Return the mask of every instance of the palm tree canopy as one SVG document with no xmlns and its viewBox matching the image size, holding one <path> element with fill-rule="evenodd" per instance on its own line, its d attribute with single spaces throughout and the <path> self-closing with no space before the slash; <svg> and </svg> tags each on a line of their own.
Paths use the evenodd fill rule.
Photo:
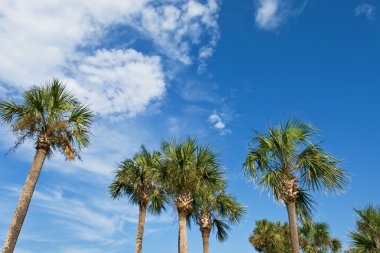
<svg viewBox="0 0 380 253">
<path fill-rule="evenodd" d="M 219 241 L 225 241 L 228 237 L 228 232 L 230 229 L 230 225 L 238 224 L 243 218 L 246 211 L 244 207 L 237 201 L 235 197 L 227 193 L 226 194 L 226 189 L 218 189 L 210 190 L 209 187 L 203 187 L 194 195 L 194 207 L 190 217 L 203 229 L 205 225 L 207 229 L 216 230 L 216 236 Z"/>
<path fill-rule="evenodd" d="M 291 242 L 289 236 L 290 232 L 288 223 L 272 222 L 262 218 L 262 220 L 258 220 L 252 234 L 249 238 L 249 242 L 260 252 L 269 253 L 275 253 L 279 252 L 290 253 L 292 252 Z M 325 253 L 330 252 L 335 253 L 340 251 L 342 247 L 341 242 L 337 239 L 330 236 L 328 223 L 315 223 L 309 220 L 304 222 L 299 229 L 301 246 L 304 253 Z"/>
<path fill-rule="evenodd" d="M 139 205 L 148 206 L 148 211 L 152 213 L 159 213 L 166 208 L 164 205 L 166 200 L 164 192 L 158 183 L 159 175 L 159 170 L 157 169 L 157 165 L 160 158 L 160 153 L 155 151 L 151 153 L 143 146 L 142 146 L 140 151 L 135 154 L 132 159 L 127 159 L 118 164 L 115 173 L 115 180 L 109 187 L 109 191 L 112 198 L 117 199 L 123 196 L 127 196 L 131 203 Z"/>
<path fill-rule="evenodd" d="M 311 221 L 305 221 L 300 230 L 301 238 L 300 240 L 302 249 L 306 253 L 332 252 L 333 253 L 339 252 L 342 248 L 342 244 L 338 239 L 331 237 L 329 231 L 329 227 L 327 223 L 315 223 Z"/>
<path fill-rule="evenodd" d="M 291 251 L 291 244 L 289 236 L 290 232 L 289 231 L 289 227 L 287 223 L 282 224 L 279 222 L 273 222 L 263 219 L 256 221 L 256 225 L 253 230 L 252 234 L 249 238 L 249 241 L 253 247 L 254 246 L 257 251 L 267 253 L 275 253 L 279 252 L 290 253 Z"/>
<path fill-rule="evenodd" d="M 16 149 L 26 140 L 31 139 L 35 141 L 37 147 L 39 141 L 43 140 L 46 145 L 47 154 L 51 155 L 53 150 L 57 150 L 63 153 L 67 159 L 72 160 L 76 157 L 80 159 L 78 152 L 81 148 L 88 146 L 90 139 L 89 137 L 92 120 L 94 116 L 93 112 L 86 106 L 80 103 L 71 93 L 67 91 L 66 86 L 55 78 L 52 82 L 42 86 L 34 86 L 30 89 L 22 92 L 22 103 L 18 104 L 11 99 L 7 101 L 0 101 L 0 118 L 4 123 L 10 124 L 17 138 L 16 142 L 12 150 Z"/>
<path fill-rule="evenodd" d="M 374 253 L 380 251 L 380 208 L 376 208 L 370 205 L 363 209 L 364 210 L 359 210 L 355 209 L 355 211 L 359 217 L 356 221 L 357 231 L 353 231 L 349 233 L 352 241 L 352 247 L 350 252 L 365 253 Z"/>
<path fill-rule="evenodd" d="M 246 176 L 248 175 L 260 186 L 269 192 L 272 193 L 277 201 L 296 201 L 297 209 L 299 215 L 308 216 L 313 209 L 313 201 L 308 192 L 322 189 L 326 191 L 339 192 L 343 191 L 348 179 L 346 172 L 337 166 L 341 162 L 322 149 L 320 143 L 314 143 L 312 137 L 317 134 L 316 128 L 311 125 L 295 119 L 291 119 L 285 124 L 281 124 L 277 127 L 268 127 L 265 134 L 256 133 L 250 144 L 250 150 L 248 155 L 244 164 Z"/>
<path fill-rule="evenodd" d="M 161 147 L 162 152 L 161 169 L 161 180 L 167 193 L 175 200 L 178 196 L 187 196 L 191 203 L 193 199 L 193 193 L 203 185 L 207 185 L 215 187 L 221 187 L 224 183 L 223 174 L 217 161 L 217 154 L 212 151 L 210 146 L 199 146 L 195 139 L 189 138 L 186 141 L 174 142 L 163 141 Z"/>
</svg>

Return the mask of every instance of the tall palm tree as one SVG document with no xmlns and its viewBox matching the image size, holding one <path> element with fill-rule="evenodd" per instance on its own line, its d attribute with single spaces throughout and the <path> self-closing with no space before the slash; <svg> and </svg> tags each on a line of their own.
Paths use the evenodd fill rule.
<svg viewBox="0 0 380 253">
<path fill-rule="evenodd" d="M 356 221 L 357 231 L 350 231 L 349 235 L 352 241 L 352 246 L 349 252 L 356 253 L 371 253 L 380 252 L 380 208 L 376 208 L 370 205 L 363 209 L 364 210 L 359 210 L 355 209 L 355 211 L 359 217 Z"/>
<path fill-rule="evenodd" d="M 161 181 L 167 193 L 174 202 L 178 213 L 179 226 L 178 249 L 178 253 L 188 253 L 187 232 L 187 219 L 193 207 L 194 194 L 201 185 L 210 185 L 220 183 L 221 171 L 217 165 L 215 153 L 212 152 L 210 146 L 199 146 L 195 139 L 189 138 L 186 141 L 174 142 L 163 141 L 161 147 L 163 157 L 161 163 L 162 177 Z"/>
<path fill-rule="evenodd" d="M 330 252 L 335 253 L 339 252 L 342 248 L 342 244 L 338 239 L 331 237 L 329 231 L 329 227 L 327 223 L 315 223 L 311 221 L 306 221 L 299 230 L 300 232 L 300 237 L 301 247 L 304 253 L 311 253 Z"/>
<path fill-rule="evenodd" d="M 212 229 L 216 229 L 216 235 L 218 240 L 222 242 L 227 239 L 230 226 L 236 224 L 241 221 L 245 213 L 245 208 L 231 195 L 226 193 L 226 189 L 221 190 L 209 185 L 205 185 L 195 194 L 194 201 L 194 209 L 191 215 L 195 222 L 199 227 L 202 235 L 203 245 L 203 253 L 209 253 L 209 240 Z"/>
<path fill-rule="evenodd" d="M 307 191 L 314 191 L 322 189 L 326 191 L 338 192 L 343 191 L 348 179 L 346 172 L 338 167 L 339 161 L 321 148 L 320 143 L 313 143 L 312 138 L 316 133 L 316 129 L 310 125 L 294 119 L 277 127 L 269 127 L 264 135 L 257 131 L 250 145 L 250 150 L 244 165 L 245 171 L 254 180 L 256 184 L 264 189 L 273 195 L 277 201 L 281 201 L 285 203 L 287 210 L 290 227 L 292 247 L 293 253 L 300 253 L 297 227 L 297 209 L 298 215 L 305 214 L 309 214 L 312 210 L 312 199 Z"/>
<path fill-rule="evenodd" d="M 289 227 L 287 223 L 282 224 L 279 222 L 273 222 L 263 219 L 256 221 L 256 226 L 253 230 L 252 234 L 249 238 L 249 241 L 255 248 L 258 252 L 269 253 L 276 253 L 280 252 L 285 253 L 291 253 L 291 243 L 289 237 Z"/>
<path fill-rule="evenodd" d="M 78 151 L 82 148 L 88 146 L 90 140 L 89 135 L 93 117 L 93 113 L 86 106 L 82 104 L 67 91 L 65 85 L 55 79 L 51 82 L 43 86 L 35 86 L 28 90 L 22 92 L 22 97 L 23 101 L 19 104 L 10 99 L 7 101 L 0 101 L 0 117 L 3 122 L 10 125 L 17 139 L 15 144 L 13 150 L 17 149 L 25 140 L 31 140 L 35 142 L 36 153 L 15 211 L 2 251 L 4 253 L 9 253 L 13 252 L 27 212 L 37 182 L 45 159 L 53 155 L 53 151 L 58 151 L 64 154 L 67 160 L 74 160 L 76 157 L 80 159 Z"/>
<path fill-rule="evenodd" d="M 139 206 L 139 213 L 138 226 L 136 240 L 136 246 L 135 253 L 142 253 L 142 245 L 145 221 L 147 211 L 151 213 L 158 214 L 165 209 L 164 205 L 165 201 L 165 196 L 163 191 L 157 183 L 159 178 L 157 167 L 160 155 L 159 152 L 150 153 L 143 145 L 140 151 L 136 153 L 132 159 L 126 159 L 117 166 L 118 168 L 115 172 L 115 180 L 109 187 L 110 194 L 113 199 L 117 199 L 124 195 L 128 197 L 131 203 Z"/>
</svg>

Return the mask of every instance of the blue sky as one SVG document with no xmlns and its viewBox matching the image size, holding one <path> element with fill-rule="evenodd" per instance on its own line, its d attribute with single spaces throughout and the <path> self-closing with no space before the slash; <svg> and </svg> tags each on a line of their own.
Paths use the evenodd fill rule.
<svg viewBox="0 0 380 253">
<path fill-rule="evenodd" d="M 351 176 L 351 183 L 345 194 L 336 196 L 319 193 L 315 195 L 318 202 L 315 220 L 328 222 L 334 235 L 348 245 L 347 231 L 354 228 L 354 208 L 362 208 L 368 203 L 378 204 L 380 170 L 377 160 L 379 153 L 380 75 L 378 69 L 380 57 L 380 22 L 378 12 L 380 6 L 377 1 L 332 0 L 224 0 L 171 0 L 153 1 L 147 0 L 41 1 L 35 2 L 6 0 L 0 2 L 0 98 L 18 98 L 21 90 L 57 77 L 64 81 L 77 97 L 91 106 L 97 114 L 92 145 L 83 152 L 83 162 L 68 163 L 58 154 L 45 164 L 16 249 L 17 253 L 42 252 L 70 253 L 133 252 L 138 209 L 122 200 L 114 201 L 109 199 L 106 188 L 111 181 L 115 163 L 133 154 L 142 143 L 152 149 L 158 147 L 161 140 L 193 136 L 198 138 L 201 143 L 210 144 L 219 152 L 230 181 L 230 190 L 249 210 L 243 223 L 233 228 L 229 240 L 222 244 L 211 240 L 212 252 L 255 252 L 247 240 L 256 219 L 286 220 L 285 208 L 243 178 L 241 165 L 247 152 L 252 129 L 264 130 L 266 126 L 295 116 L 318 125 L 325 149 L 344 160 L 343 166 Z M 27 143 L 14 154 L 0 157 L 0 239 L 4 239 L 34 152 L 32 143 Z M 165 214 L 148 218 L 143 251 L 177 252 L 177 227 L 175 213 L 170 207 Z M 7 127 L 0 126 L 0 150 L 4 155 L 14 140 Z M 189 252 L 201 252 L 200 231 L 194 226 L 189 233 Z"/>
</svg>

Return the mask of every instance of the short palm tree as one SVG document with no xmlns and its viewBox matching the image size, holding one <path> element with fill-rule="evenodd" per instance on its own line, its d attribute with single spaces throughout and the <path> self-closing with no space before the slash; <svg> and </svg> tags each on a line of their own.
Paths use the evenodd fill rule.
<svg viewBox="0 0 380 253">
<path fill-rule="evenodd" d="M 279 222 L 273 222 L 263 219 L 256 221 L 256 226 L 253 230 L 252 234 L 249 238 L 249 241 L 255 248 L 258 252 L 269 253 L 276 253 L 280 252 L 285 253 L 291 253 L 291 243 L 289 237 L 289 227 L 287 223 L 282 224 Z"/>
<path fill-rule="evenodd" d="M 93 113 L 86 106 L 82 104 L 67 91 L 65 85 L 55 79 L 51 82 L 43 86 L 35 86 L 28 90 L 22 92 L 22 97 L 23 101 L 19 104 L 10 99 L 7 101 L 0 101 L 0 117 L 3 122 L 10 125 L 17 139 L 13 150 L 17 149 L 19 146 L 27 140 L 31 140 L 35 142 L 36 153 L 14 214 L 10 226 L 3 248 L 3 253 L 9 253 L 13 252 L 26 215 L 36 185 L 44 162 L 46 157 L 51 157 L 54 151 L 59 151 L 64 154 L 67 160 L 73 160 L 80 155 L 78 152 L 81 148 L 88 146 L 90 140 L 89 135 L 93 117 Z"/>
<path fill-rule="evenodd" d="M 136 240 L 136 246 L 135 253 L 142 253 L 142 245 L 145 221 L 147 211 L 154 214 L 158 214 L 165 209 L 164 205 L 165 201 L 165 196 L 163 191 L 157 183 L 159 178 L 157 166 L 160 155 L 158 152 L 149 153 L 143 145 L 140 151 L 134 155 L 132 159 L 126 159 L 117 166 L 118 168 L 115 172 L 115 180 L 109 187 L 111 197 L 115 199 L 123 196 L 127 196 L 132 204 L 135 204 L 139 206 L 139 213 L 138 226 Z"/>
<path fill-rule="evenodd" d="M 246 173 L 249 174 L 256 184 L 272 194 L 276 200 L 284 202 L 287 208 L 290 227 L 292 247 L 293 253 L 300 253 L 297 227 L 297 209 L 300 216 L 302 214 L 307 215 L 312 211 L 312 205 L 313 201 L 307 191 L 314 191 L 322 189 L 326 191 L 338 192 L 343 191 L 348 179 L 346 172 L 338 167 L 339 161 L 321 148 L 320 143 L 313 143 L 311 138 L 317 133 L 313 126 L 294 119 L 274 128 L 270 127 L 265 134 L 257 132 L 252 141 L 250 146 L 250 150 L 244 165 Z"/>
<path fill-rule="evenodd" d="M 188 253 L 187 232 L 187 219 L 193 207 L 194 194 L 201 185 L 207 185 L 218 184 L 220 177 L 220 169 L 217 167 L 216 156 L 211 150 L 211 146 L 199 146 L 195 139 L 189 138 L 186 141 L 174 142 L 163 141 L 161 147 L 163 157 L 161 161 L 161 181 L 168 195 L 174 202 L 178 213 L 179 223 L 179 238 L 178 253 Z"/>
<path fill-rule="evenodd" d="M 216 235 L 218 240 L 222 242 L 227 239 L 230 226 L 239 223 L 242 219 L 245 213 L 245 208 L 231 195 L 226 193 L 226 189 L 215 189 L 210 189 L 209 185 L 205 185 L 195 194 L 194 201 L 194 207 L 191 215 L 195 222 L 199 227 L 202 235 L 203 245 L 203 253 L 209 253 L 209 240 L 212 229 L 216 229 Z"/>
<path fill-rule="evenodd" d="M 304 253 L 312 253 L 329 252 L 336 253 L 342 250 L 342 244 L 338 239 L 331 237 L 329 231 L 329 227 L 327 223 L 315 223 L 311 221 L 306 221 L 299 230 L 300 232 L 300 237 L 301 247 Z"/>
<path fill-rule="evenodd" d="M 349 252 L 356 253 L 371 253 L 380 252 L 380 208 L 376 208 L 370 205 L 362 210 L 355 210 L 355 211 L 359 217 L 356 221 L 357 230 L 349 233 L 352 241 L 352 246 Z"/>
</svg>

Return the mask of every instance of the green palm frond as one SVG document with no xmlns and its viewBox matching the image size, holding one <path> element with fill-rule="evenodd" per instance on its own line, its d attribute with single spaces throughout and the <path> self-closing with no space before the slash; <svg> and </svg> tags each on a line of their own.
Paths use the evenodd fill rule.
<svg viewBox="0 0 380 253">
<path fill-rule="evenodd" d="M 346 172 L 339 167 L 340 161 L 335 158 L 330 154 L 324 152 L 319 143 L 313 144 L 313 138 L 317 133 L 317 129 L 312 125 L 293 118 L 287 122 L 276 127 L 268 127 L 264 134 L 256 131 L 249 145 L 250 149 L 243 165 L 245 175 L 249 177 L 256 185 L 273 195 L 277 201 L 296 201 L 298 218 L 309 217 L 313 210 L 314 201 L 312 199 L 309 191 L 323 190 L 333 192 L 342 192 L 345 188 L 348 182 L 348 176 Z M 289 195 L 288 197 L 289 192 L 299 192 L 297 196 Z"/>
<path fill-rule="evenodd" d="M 128 197 L 131 203 L 146 208 L 150 213 L 159 214 L 165 209 L 165 204 L 167 200 L 165 193 L 159 182 L 160 176 L 160 171 L 158 167 L 160 157 L 160 153 L 154 151 L 151 153 L 147 150 L 145 146 L 141 146 L 140 151 L 135 154 L 132 159 L 126 159 L 119 163 L 115 172 L 114 171 L 115 177 L 114 181 L 110 184 L 109 189 L 110 196 L 114 199 L 118 199 L 124 196 Z"/>
<path fill-rule="evenodd" d="M 218 241 L 223 242 L 228 239 L 228 232 L 230 229 L 229 225 L 224 221 L 223 220 L 215 219 L 213 221 L 213 226 L 216 230 L 216 236 Z"/>
<path fill-rule="evenodd" d="M 38 138 L 42 136 L 49 142 L 47 153 L 50 157 L 55 149 L 63 154 L 67 160 L 80 159 L 79 152 L 82 148 L 89 146 L 90 140 L 90 134 L 92 122 L 94 115 L 92 111 L 86 106 L 82 104 L 67 90 L 65 85 L 56 79 L 53 81 L 42 86 L 35 86 L 22 92 L 22 104 L 17 104 L 10 99 L 7 101 L 0 101 L 0 119 L 5 123 L 11 125 L 13 131 L 16 136 L 16 142 L 14 146 L 11 150 L 15 150 L 24 142 L 29 139 L 34 140 L 37 146 Z"/>
<path fill-rule="evenodd" d="M 356 214 L 357 213 L 358 217 L 356 221 L 357 229 L 356 231 L 350 231 L 349 235 L 352 241 L 352 251 L 361 253 L 362 252 L 370 253 L 375 252 L 380 252 L 380 208 L 376 208 L 372 205 L 368 205 L 368 206 L 361 210 L 355 209 Z"/>
<path fill-rule="evenodd" d="M 325 153 L 322 149 L 319 144 L 310 144 L 298 155 L 297 160 L 298 168 L 301 174 L 301 178 L 302 182 L 305 186 L 314 190 L 318 190 L 323 189 L 327 191 L 333 191 L 340 192 L 344 191 L 344 189 L 348 181 L 348 177 L 346 173 L 341 169 L 336 166 L 342 161 L 340 161 L 334 158 L 331 154 Z"/>
<path fill-rule="evenodd" d="M 330 252 L 339 252 L 342 248 L 342 244 L 338 239 L 331 237 L 328 224 L 323 222 L 319 222 L 315 223 L 310 220 L 305 220 L 299 230 L 300 234 L 301 247 L 305 253 Z"/>
<path fill-rule="evenodd" d="M 286 253 L 291 253 L 291 248 L 289 236 L 289 228 L 286 222 L 284 225 L 279 222 L 272 222 L 265 219 L 255 221 L 256 225 L 252 232 L 252 233 L 248 239 L 251 245 L 255 247 L 258 252 L 273 253 L 281 252 Z"/>
<path fill-rule="evenodd" d="M 307 220 L 310 219 L 315 209 L 315 207 L 316 203 L 312 197 L 309 193 L 302 189 L 299 189 L 299 195 L 296 202 L 296 210 L 297 214 L 301 221 Z"/>
</svg>

